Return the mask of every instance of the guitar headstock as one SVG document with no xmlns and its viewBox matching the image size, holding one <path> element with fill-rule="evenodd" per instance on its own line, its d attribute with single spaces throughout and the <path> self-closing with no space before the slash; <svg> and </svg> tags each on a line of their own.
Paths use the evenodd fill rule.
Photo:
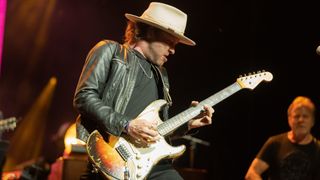
<svg viewBox="0 0 320 180">
<path fill-rule="evenodd" d="M 273 75 L 269 72 L 265 71 L 259 71 L 255 73 L 249 73 L 248 75 L 244 74 L 244 76 L 239 76 L 241 77 L 237 78 L 237 82 L 241 87 L 242 88 L 254 89 L 257 85 L 263 81 L 267 81 L 268 82 L 272 80 L 273 79 Z"/>
<path fill-rule="evenodd" d="M 11 130 L 15 129 L 17 121 L 16 117 L 11 117 L 9 118 L 0 120 L 0 132 L 6 131 L 7 130 Z"/>
</svg>

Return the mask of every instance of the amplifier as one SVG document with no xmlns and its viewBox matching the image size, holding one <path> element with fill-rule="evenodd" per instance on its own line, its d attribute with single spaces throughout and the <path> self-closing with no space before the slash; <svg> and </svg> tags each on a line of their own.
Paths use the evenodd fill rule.
<svg viewBox="0 0 320 180">
<path fill-rule="evenodd" d="M 81 175 L 84 173 L 85 173 L 87 166 L 87 158 L 71 157 L 61 157 L 57 159 L 56 162 L 51 165 L 51 171 L 48 177 L 48 180 L 79 180 Z"/>
</svg>

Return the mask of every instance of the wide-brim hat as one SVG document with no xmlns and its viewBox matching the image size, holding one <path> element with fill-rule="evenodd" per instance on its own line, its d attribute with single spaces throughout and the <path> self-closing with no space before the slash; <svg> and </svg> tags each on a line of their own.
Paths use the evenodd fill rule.
<svg viewBox="0 0 320 180">
<path fill-rule="evenodd" d="M 127 19 L 133 22 L 141 22 L 160 29 L 171 34 L 179 39 L 179 42 L 188 45 L 193 46 L 196 44 L 195 42 L 184 35 L 185 30 L 187 22 L 187 16 L 185 13 L 178 9 L 172 6 L 163 3 L 155 2 L 151 2 L 147 10 L 145 10 L 143 14 L 141 16 L 137 16 L 132 14 L 126 13 L 125 16 Z"/>
</svg>

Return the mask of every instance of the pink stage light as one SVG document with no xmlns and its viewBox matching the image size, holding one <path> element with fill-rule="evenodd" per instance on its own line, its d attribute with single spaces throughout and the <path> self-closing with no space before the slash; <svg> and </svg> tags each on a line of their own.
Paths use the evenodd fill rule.
<svg viewBox="0 0 320 180">
<path fill-rule="evenodd" d="M 1 75 L 1 71 L 2 57 L 3 43 L 3 39 L 5 27 L 5 23 L 6 7 L 6 2 L 8 1 L 4 0 L 0 0 L 0 77 Z"/>
</svg>

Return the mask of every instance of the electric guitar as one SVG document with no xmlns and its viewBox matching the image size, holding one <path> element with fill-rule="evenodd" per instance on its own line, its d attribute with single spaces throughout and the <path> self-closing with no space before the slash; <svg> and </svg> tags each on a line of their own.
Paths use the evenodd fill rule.
<svg viewBox="0 0 320 180">
<path fill-rule="evenodd" d="M 204 105 L 208 105 L 213 106 L 240 90 L 244 88 L 253 90 L 261 81 L 270 81 L 274 78 L 270 72 L 258 71 L 259 72 L 237 78 L 236 82 L 230 85 L 222 90 L 199 103 L 197 106 L 189 108 L 164 122 L 159 117 L 159 111 L 167 102 L 164 100 L 157 100 L 148 105 L 139 116 L 140 117 L 147 120 L 152 120 L 157 119 L 158 123 L 157 129 L 161 137 L 158 141 L 149 145 L 144 145 L 137 142 L 125 134 L 118 137 L 110 135 L 107 143 L 100 133 L 96 130 L 91 133 L 86 144 L 86 148 L 90 159 L 102 174 L 109 179 L 120 179 L 141 180 L 145 178 L 156 163 L 162 159 L 167 158 L 176 158 L 182 155 L 186 149 L 185 145 L 174 147 L 167 143 L 164 137 L 169 134 L 188 121 L 201 113 Z"/>
<path fill-rule="evenodd" d="M 11 118 L 1 119 L 0 122 L 0 133 L 1 133 L 7 130 L 12 130 L 16 127 L 16 123 L 17 121 L 16 117 L 9 117 Z"/>
</svg>

